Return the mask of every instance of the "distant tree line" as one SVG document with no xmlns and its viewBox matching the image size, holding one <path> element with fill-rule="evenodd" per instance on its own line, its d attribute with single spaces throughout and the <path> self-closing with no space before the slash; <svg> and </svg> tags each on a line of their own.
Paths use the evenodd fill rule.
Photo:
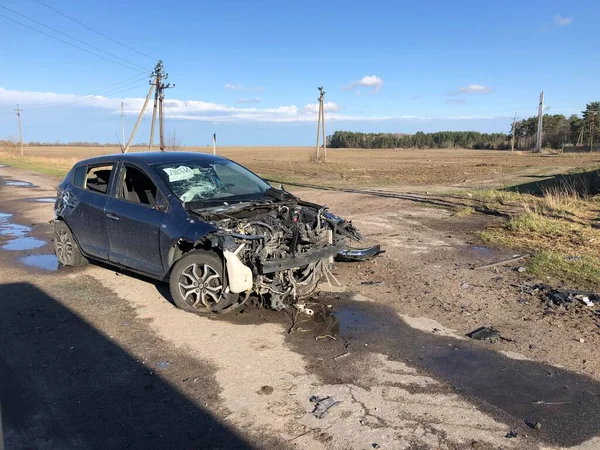
<svg viewBox="0 0 600 450">
<path fill-rule="evenodd" d="M 483 149 L 501 149 L 510 148 L 510 138 L 504 133 L 484 133 L 473 131 L 446 131 L 430 133 L 418 132 L 414 134 L 390 133 L 368 133 L 341 131 L 335 131 L 328 139 L 328 146 L 335 148 L 460 148 Z"/>
<path fill-rule="evenodd" d="M 456 148 L 479 149 L 493 149 L 502 150 L 511 148 L 512 130 L 514 124 L 510 123 L 511 133 L 484 133 L 473 131 L 445 131 L 429 133 L 419 132 L 413 134 L 395 133 L 369 133 L 342 131 L 336 131 L 331 135 L 327 137 L 328 146 L 334 148 Z M 581 137 L 582 144 L 588 144 L 592 138 L 594 143 L 600 146 L 600 102 L 592 102 L 587 104 L 581 116 L 574 114 L 568 117 L 561 114 L 543 114 L 542 147 L 559 149 L 566 144 L 576 144 Z M 535 148 L 538 119 L 536 115 L 516 122 L 515 148 L 521 150 L 529 150 Z"/>
</svg>

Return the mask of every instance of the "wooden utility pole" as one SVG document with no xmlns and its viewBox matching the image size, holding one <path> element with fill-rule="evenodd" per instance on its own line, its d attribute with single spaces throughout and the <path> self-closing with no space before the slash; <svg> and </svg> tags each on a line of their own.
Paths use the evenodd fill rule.
<svg viewBox="0 0 600 450">
<path fill-rule="evenodd" d="M 125 135 L 124 116 L 125 118 L 124 111 L 124 103 L 122 100 L 121 105 L 121 113 L 122 131 L 122 145 L 126 144 L 125 143 Z"/>
<path fill-rule="evenodd" d="M 540 154 L 542 145 L 542 130 L 543 114 L 544 94 L 543 90 L 540 94 L 539 101 L 538 120 L 537 135 L 535 152 Z"/>
<path fill-rule="evenodd" d="M 323 153 L 323 161 L 327 163 L 326 150 L 326 134 L 325 125 L 324 104 L 324 100 L 325 92 L 323 86 L 318 88 L 320 95 L 318 99 L 319 104 L 318 115 L 317 131 L 316 148 L 315 158 L 317 162 L 321 162 L 320 155 L 320 148 L 319 141 L 321 137 L 321 123 L 322 125 Z"/>
<path fill-rule="evenodd" d="M 213 133 L 213 155 L 216 155 L 216 143 L 217 137 L 216 133 Z"/>
<path fill-rule="evenodd" d="M 20 114 L 23 110 L 19 108 L 19 106 L 17 103 L 17 108 L 15 109 L 18 119 L 19 132 L 20 140 L 20 150 L 21 156 L 24 156 L 23 146 L 22 127 L 21 118 L 21 114 Z"/>
<path fill-rule="evenodd" d="M 161 74 L 159 70 L 155 70 L 156 74 L 154 83 L 157 87 L 155 91 L 153 110 L 152 117 L 150 136 L 149 147 L 149 151 L 151 151 L 153 146 L 154 135 L 156 119 L 156 115 L 160 93 L 160 88 L 158 88 L 160 85 L 160 78 Z"/>
<path fill-rule="evenodd" d="M 517 114 L 515 112 L 515 115 L 513 121 L 512 139 L 511 146 L 511 152 L 514 152 L 516 135 L 516 118 Z"/>
<path fill-rule="evenodd" d="M 145 111 L 152 93 L 156 85 L 152 84 L 151 83 L 150 88 L 135 125 L 132 131 L 132 133 L 127 143 L 123 149 L 122 153 L 127 153 L 129 148 L 136 133 Z"/>
<path fill-rule="evenodd" d="M 164 93 L 163 91 L 165 87 L 164 85 L 159 85 L 161 86 L 159 100 L 159 124 L 160 144 L 160 149 L 161 151 L 165 151 L 164 137 L 164 124 L 163 107 Z"/>
</svg>

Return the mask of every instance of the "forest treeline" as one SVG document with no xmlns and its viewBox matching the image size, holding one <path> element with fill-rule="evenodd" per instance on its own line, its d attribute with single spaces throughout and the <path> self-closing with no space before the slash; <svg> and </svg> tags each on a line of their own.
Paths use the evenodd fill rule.
<svg viewBox="0 0 600 450">
<path fill-rule="evenodd" d="M 510 133 L 484 133 L 473 131 L 444 131 L 428 133 L 418 132 L 413 134 L 397 133 L 369 133 L 342 131 L 336 131 L 328 137 L 328 146 L 335 148 L 456 148 L 479 149 L 511 149 L 512 130 L 514 124 L 509 124 Z M 568 117 L 561 114 L 543 114 L 543 121 L 542 147 L 558 149 L 567 144 L 575 144 L 580 140 L 584 145 L 592 141 L 600 145 L 600 102 L 592 102 L 587 104 L 585 109 L 580 116 L 574 114 Z M 536 115 L 525 119 L 517 120 L 515 130 L 515 148 L 519 150 L 529 150 L 535 148 L 538 119 Z"/>
</svg>

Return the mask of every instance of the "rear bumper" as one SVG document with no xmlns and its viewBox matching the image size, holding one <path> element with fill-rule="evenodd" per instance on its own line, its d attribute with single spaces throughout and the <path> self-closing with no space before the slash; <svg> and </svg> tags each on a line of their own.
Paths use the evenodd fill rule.
<svg viewBox="0 0 600 450">
<path fill-rule="evenodd" d="M 346 242 L 342 241 L 324 248 L 300 254 L 293 257 L 289 257 L 264 261 L 259 262 L 257 267 L 259 275 L 288 270 L 297 269 L 319 261 L 327 259 L 336 255 L 344 249 L 345 243 Z"/>
</svg>

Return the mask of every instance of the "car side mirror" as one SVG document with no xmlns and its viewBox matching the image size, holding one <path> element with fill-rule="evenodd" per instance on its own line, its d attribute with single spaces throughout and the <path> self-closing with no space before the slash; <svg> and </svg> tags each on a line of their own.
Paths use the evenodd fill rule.
<svg viewBox="0 0 600 450">
<path fill-rule="evenodd" d="M 153 209 L 158 211 L 165 212 L 167 211 L 168 207 L 168 203 L 164 197 L 160 196 L 159 195 L 156 199 L 156 203 L 153 207 Z"/>
</svg>

